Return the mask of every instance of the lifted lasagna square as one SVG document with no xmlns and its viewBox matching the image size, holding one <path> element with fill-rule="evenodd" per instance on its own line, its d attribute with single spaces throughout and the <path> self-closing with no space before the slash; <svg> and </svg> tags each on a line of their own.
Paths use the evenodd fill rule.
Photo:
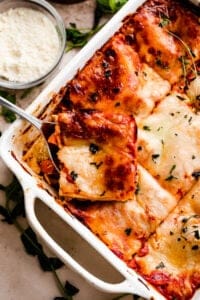
<svg viewBox="0 0 200 300">
<path fill-rule="evenodd" d="M 78 199 L 105 200 L 125 201 L 133 198 L 133 194 L 135 190 L 136 170 L 135 145 L 136 139 L 136 125 L 133 117 L 119 114 L 110 114 L 102 113 L 90 110 L 84 110 L 77 112 L 66 112 L 58 114 L 55 132 L 49 141 L 55 143 L 58 147 L 58 159 L 60 163 L 59 194 L 70 199 L 74 198 Z"/>
</svg>

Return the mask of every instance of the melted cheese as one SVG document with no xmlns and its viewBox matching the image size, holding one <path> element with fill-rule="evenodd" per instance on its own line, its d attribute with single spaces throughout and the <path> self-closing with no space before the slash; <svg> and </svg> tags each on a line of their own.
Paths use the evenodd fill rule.
<svg viewBox="0 0 200 300">
<path fill-rule="evenodd" d="M 155 5 L 154 1 L 148 1 L 139 11 L 139 13 L 135 14 L 132 19 L 127 21 L 134 24 L 134 32 L 139 55 L 164 78 L 168 80 L 171 84 L 178 82 L 185 73 L 193 68 L 194 61 L 198 61 L 200 53 L 199 47 L 200 41 L 200 29 L 198 25 L 198 16 L 191 13 L 191 11 L 180 6 L 179 1 L 173 1 L 161 0 Z M 192 48 L 193 54 L 189 53 Z"/>
<path fill-rule="evenodd" d="M 104 242 L 120 257 L 127 261 L 131 260 L 133 255 L 139 250 L 150 235 L 176 205 L 176 201 L 170 194 L 160 187 L 158 183 L 139 165 L 138 172 L 138 186 L 139 188 L 135 196 L 131 200 L 121 203 L 122 202 L 108 203 L 86 203 L 84 207 L 81 203 L 66 202 L 65 207 L 67 208 L 80 219 L 84 220 L 85 224 L 96 234 L 101 237 Z M 159 205 L 159 210 L 157 209 Z"/>
<path fill-rule="evenodd" d="M 199 275 L 200 263 L 200 205 L 199 201 L 200 193 L 200 183 L 198 182 L 190 192 L 181 200 L 176 208 L 156 231 L 156 233 L 148 240 L 148 254 L 143 257 L 135 256 L 137 267 L 148 280 L 159 286 L 163 289 L 165 294 L 170 294 L 174 290 L 174 297 L 183 297 L 179 299 L 189 299 L 192 295 L 195 288 L 199 286 L 200 273 Z M 156 274 L 158 277 L 160 273 L 164 274 L 163 278 L 168 278 L 167 285 L 165 280 L 156 283 Z M 181 290 L 178 289 L 181 284 Z"/>
<path fill-rule="evenodd" d="M 200 169 L 200 142 L 199 138 L 200 132 L 200 120 L 199 116 L 195 114 L 185 102 L 180 100 L 178 95 L 171 95 L 164 99 L 157 107 L 151 115 L 139 124 L 139 139 L 138 144 L 142 151 L 138 151 L 138 160 L 161 184 L 165 188 L 179 199 L 181 197 L 191 188 L 195 181 L 194 172 Z"/>
<path fill-rule="evenodd" d="M 126 44 L 120 33 L 118 33 L 94 56 L 92 60 L 88 62 L 84 69 L 78 73 L 74 80 L 70 84 L 67 91 L 67 96 L 76 108 L 89 108 L 106 111 L 131 113 L 140 118 L 148 115 L 159 101 L 166 96 L 170 89 L 170 85 L 168 81 L 162 79 L 152 68 L 141 62 L 138 55 L 132 47 Z"/>
<path fill-rule="evenodd" d="M 136 129 L 134 119 L 131 117 L 120 115 L 98 113 L 84 110 L 83 112 L 68 112 L 58 114 L 57 121 L 58 123 L 55 134 L 50 139 L 56 140 L 59 148 L 58 154 L 58 158 L 61 163 L 61 173 L 59 183 L 60 187 L 59 195 L 74 198 L 96 200 L 126 200 L 131 199 L 135 189 L 136 166 L 135 155 L 135 149 Z"/>
</svg>

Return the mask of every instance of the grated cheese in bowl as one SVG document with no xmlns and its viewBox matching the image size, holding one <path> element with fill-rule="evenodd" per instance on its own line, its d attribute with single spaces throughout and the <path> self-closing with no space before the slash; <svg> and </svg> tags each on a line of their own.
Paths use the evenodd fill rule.
<svg viewBox="0 0 200 300">
<path fill-rule="evenodd" d="M 16 7 L 12 7 L 0 13 L 0 85 L 6 87 L 7 81 L 9 84 L 9 88 L 13 84 L 13 88 L 17 88 L 26 84 L 32 86 L 39 83 L 38 80 L 43 81 L 47 75 L 51 72 L 60 60 L 64 50 L 65 42 L 63 37 L 62 41 L 59 33 L 58 28 L 52 18 L 42 11 L 34 7 L 22 6 L 18 6 Z"/>
</svg>

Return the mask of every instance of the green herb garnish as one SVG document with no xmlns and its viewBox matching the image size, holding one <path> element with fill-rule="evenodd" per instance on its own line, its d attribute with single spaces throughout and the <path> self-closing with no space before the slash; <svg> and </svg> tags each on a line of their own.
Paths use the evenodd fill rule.
<svg viewBox="0 0 200 300">
<path fill-rule="evenodd" d="M 91 143 L 89 147 L 90 152 L 93 154 L 95 154 L 100 150 L 98 145 L 93 143 Z"/>
<path fill-rule="evenodd" d="M 101 18 L 106 14 L 113 14 L 117 12 L 128 0 L 96 0 L 96 5 L 94 21 L 94 27 L 98 25 L 100 21 Z"/>
<path fill-rule="evenodd" d="M 90 165 L 92 165 L 96 167 L 96 169 L 100 169 L 98 168 L 104 163 L 102 161 L 98 163 L 96 162 L 91 162 Z"/>
<path fill-rule="evenodd" d="M 2 106 L 1 110 L 1 114 L 4 118 L 6 122 L 11 123 L 16 120 L 16 116 L 15 113 L 14 113 L 7 108 L 3 106 Z M 5 98 L 9 101 L 14 104 L 16 104 L 16 96 L 13 94 L 11 94 L 6 91 L 0 91 L 0 96 L 1 96 Z"/>
<path fill-rule="evenodd" d="M 165 268 L 165 266 L 163 262 L 162 261 L 154 268 L 159 269 Z"/>
<path fill-rule="evenodd" d="M 188 54 L 191 59 L 193 67 L 193 71 L 195 75 L 196 78 L 198 76 L 198 74 L 194 60 L 194 54 L 192 50 L 178 35 L 173 32 L 169 31 L 168 32 L 168 33 L 178 40 L 183 46 L 186 50 Z M 185 57 L 183 56 L 182 56 L 178 59 L 180 60 L 182 64 L 183 74 L 186 80 L 186 67 L 188 63 Z"/>
<path fill-rule="evenodd" d="M 72 180 L 75 181 L 76 181 L 77 177 L 78 179 L 78 175 L 75 171 L 71 171 L 70 175 Z"/>
<path fill-rule="evenodd" d="M 163 28 L 164 27 L 168 25 L 169 25 L 170 21 L 171 22 L 169 18 L 169 17 L 162 13 L 160 15 L 160 21 L 159 26 Z"/>
<path fill-rule="evenodd" d="M 152 154 L 152 159 L 155 164 L 156 160 L 156 159 L 160 157 L 160 154 Z"/>
<path fill-rule="evenodd" d="M 53 272 L 52 273 L 62 296 L 63 297 L 56 297 L 57 299 L 72 300 L 72 296 L 79 291 L 74 287 L 67 281 L 65 285 L 63 285 L 56 271 L 58 269 L 64 265 L 58 258 L 54 257 L 48 257 L 45 253 L 42 246 L 38 241 L 36 235 L 30 227 L 25 228 L 23 221 L 23 225 L 19 222 L 18 217 L 25 217 L 24 208 L 24 197 L 22 188 L 17 179 L 14 177 L 11 183 L 6 186 L 0 184 L 0 190 L 4 191 L 6 200 L 5 205 L 6 206 L 0 205 L 0 215 L 4 218 L 1 220 L 10 224 L 14 224 L 21 234 L 21 240 L 23 244 L 27 254 L 37 257 L 39 264 L 43 271 Z"/>
<path fill-rule="evenodd" d="M 143 128 L 143 130 L 147 131 L 151 131 L 150 127 L 146 125 L 144 125 Z"/>
<path fill-rule="evenodd" d="M 132 228 L 126 228 L 124 231 L 127 236 L 129 236 L 131 234 L 132 230 Z"/>
<path fill-rule="evenodd" d="M 165 178 L 165 181 L 170 181 L 174 179 L 178 179 L 171 173 L 175 170 L 176 166 L 177 165 L 172 165 L 172 166 L 169 172 L 169 176 Z"/>
<path fill-rule="evenodd" d="M 82 48 L 89 40 L 102 26 L 96 26 L 95 28 L 87 30 L 83 29 L 78 29 L 75 23 L 70 23 L 70 27 L 67 27 L 66 29 L 67 41 L 67 46 L 66 50 L 67 52 L 75 48 Z"/>
</svg>

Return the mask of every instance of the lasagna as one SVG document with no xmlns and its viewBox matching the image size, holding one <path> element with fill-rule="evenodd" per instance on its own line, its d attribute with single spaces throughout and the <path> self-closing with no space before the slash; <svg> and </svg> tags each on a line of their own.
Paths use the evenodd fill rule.
<svg viewBox="0 0 200 300">
<path fill-rule="evenodd" d="M 24 159 L 33 171 L 44 179 L 58 191 L 58 201 L 66 211 L 72 213 L 106 244 L 116 255 L 153 285 L 167 299 L 191 299 L 200 285 L 200 148 L 200 33 L 199 11 L 181 0 L 148 0 L 134 13 L 125 18 L 121 27 L 91 58 L 86 64 L 60 91 L 56 96 L 59 100 L 48 119 L 56 121 L 56 127 L 49 139 L 49 143 L 56 147 L 60 171 L 58 175 L 48 156 L 41 137 L 35 140 L 31 147 L 25 150 Z"/>
</svg>

